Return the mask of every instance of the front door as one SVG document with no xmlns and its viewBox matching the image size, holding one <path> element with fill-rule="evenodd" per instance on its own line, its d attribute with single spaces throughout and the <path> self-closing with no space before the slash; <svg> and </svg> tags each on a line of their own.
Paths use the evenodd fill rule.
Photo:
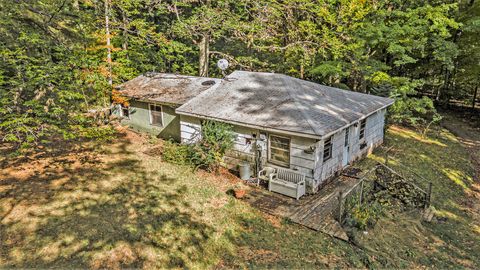
<svg viewBox="0 0 480 270">
<path fill-rule="evenodd" d="M 342 167 L 344 167 L 348 165 L 349 161 L 350 143 L 349 144 L 350 127 L 347 127 L 345 130 L 344 147 L 343 154 Z"/>
</svg>

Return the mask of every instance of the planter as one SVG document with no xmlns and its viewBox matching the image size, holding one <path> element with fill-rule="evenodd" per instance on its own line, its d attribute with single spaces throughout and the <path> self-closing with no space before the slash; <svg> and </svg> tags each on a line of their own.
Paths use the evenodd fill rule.
<svg viewBox="0 0 480 270">
<path fill-rule="evenodd" d="M 234 189 L 234 194 L 235 198 L 240 199 L 244 197 L 246 193 L 246 190 L 242 189 Z"/>
</svg>

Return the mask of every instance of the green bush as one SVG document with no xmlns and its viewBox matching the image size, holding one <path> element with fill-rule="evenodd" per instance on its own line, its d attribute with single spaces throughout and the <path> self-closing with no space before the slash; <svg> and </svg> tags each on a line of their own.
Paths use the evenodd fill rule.
<svg viewBox="0 0 480 270">
<path fill-rule="evenodd" d="M 217 171 L 223 161 L 223 158 L 226 152 L 233 147 L 234 137 L 233 128 L 231 125 L 219 122 L 207 120 L 202 123 L 201 136 L 202 136 L 201 140 L 194 145 L 191 146 L 190 161 L 198 168 L 205 169 L 209 171 Z"/>
<path fill-rule="evenodd" d="M 162 154 L 163 160 L 172 163 L 182 165 L 186 165 L 191 164 L 189 154 L 190 156 L 190 150 L 188 145 L 184 145 L 173 142 L 175 141 L 168 140 L 170 141 L 164 141 Z"/>
<path fill-rule="evenodd" d="M 372 203 L 370 204 L 357 204 L 352 207 L 347 214 L 346 223 L 350 226 L 356 227 L 361 230 L 365 230 L 366 228 L 374 225 L 378 219 L 382 211 L 381 205 L 377 203 Z"/>
<path fill-rule="evenodd" d="M 232 130 L 232 126 L 224 123 L 207 120 L 202 123 L 201 138 L 197 143 L 190 145 L 182 145 L 169 141 L 164 144 L 163 155 L 163 159 L 166 161 L 177 164 L 189 164 L 195 166 L 195 168 L 201 168 L 210 171 L 217 171 L 222 164 L 225 153 L 232 148 L 234 140 L 234 134 Z"/>
</svg>

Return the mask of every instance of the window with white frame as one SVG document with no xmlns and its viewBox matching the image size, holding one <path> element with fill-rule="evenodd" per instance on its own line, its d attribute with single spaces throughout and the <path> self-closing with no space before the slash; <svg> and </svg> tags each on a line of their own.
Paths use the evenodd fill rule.
<svg viewBox="0 0 480 270">
<path fill-rule="evenodd" d="M 275 164 L 281 165 L 284 166 L 289 166 L 290 164 L 290 139 L 285 137 L 274 135 L 270 135 L 269 138 L 270 138 L 269 143 L 269 161 Z"/>
<path fill-rule="evenodd" d="M 149 104 L 150 116 L 150 124 L 156 126 L 163 126 L 163 119 L 162 110 L 162 106 L 157 104 Z"/>
<path fill-rule="evenodd" d="M 333 147 L 332 140 L 333 136 L 331 136 L 324 141 L 323 158 L 323 162 L 327 161 L 328 160 L 332 157 L 332 151 Z"/>
<path fill-rule="evenodd" d="M 362 121 L 361 119 L 360 125 L 359 140 L 361 140 L 365 138 L 366 121 L 366 120 L 367 119 L 363 119 Z"/>
</svg>

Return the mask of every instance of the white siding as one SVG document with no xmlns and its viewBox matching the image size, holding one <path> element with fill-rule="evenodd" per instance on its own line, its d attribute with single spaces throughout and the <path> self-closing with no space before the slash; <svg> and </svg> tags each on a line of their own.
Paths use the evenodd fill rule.
<svg viewBox="0 0 480 270">
<path fill-rule="evenodd" d="M 182 115 L 180 118 L 180 122 L 181 142 L 184 143 L 188 143 L 186 144 L 194 143 L 200 139 L 201 137 L 201 123 L 199 119 L 197 118 Z"/>
<path fill-rule="evenodd" d="M 315 192 L 329 179 L 342 170 L 343 156 L 345 137 L 345 129 L 343 129 L 333 135 L 332 142 L 332 157 L 323 163 L 323 151 L 324 141 L 318 141 L 313 139 L 295 136 L 291 136 L 280 133 L 274 134 L 290 138 L 290 162 L 289 169 L 298 171 L 305 174 L 307 182 L 307 188 L 309 192 Z M 360 124 L 350 126 L 350 131 L 349 140 L 350 144 L 349 159 L 349 164 L 372 151 L 374 147 L 380 145 L 383 141 L 383 133 L 386 108 L 369 116 L 366 121 L 365 138 L 359 142 L 359 134 Z M 238 164 L 245 160 L 249 161 L 253 165 L 254 163 L 256 145 L 253 136 L 254 133 L 260 139 L 260 133 L 266 134 L 268 140 L 268 132 L 240 126 L 235 126 L 234 130 L 236 137 L 233 148 L 224 159 L 226 167 L 233 170 L 238 170 Z M 181 116 L 181 141 L 184 143 L 192 143 L 197 141 L 200 137 L 201 122 L 199 118 L 185 116 Z M 262 165 L 280 168 L 282 167 L 268 162 L 267 141 L 257 141 L 262 149 Z M 365 141 L 367 145 L 364 149 L 360 149 L 360 144 Z M 313 151 L 307 151 L 312 147 Z"/>
<path fill-rule="evenodd" d="M 260 133 L 266 134 L 268 140 L 268 132 L 240 126 L 234 126 L 235 138 L 233 149 L 228 152 L 224 160 L 226 167 L 233 170 L 238 170 L 238 166 L 241 162 L 246 160 L 251 163 L 253 168 L 256 147 L 254 144 L 253 134 L 260 139 Z M 313 187 L 313 174 L 315 166 L 315 157 L 314 153 L 307 153 L 305 150 L 315 146 L 316 141 L 313 139 L 286 135 L 279 132 L 274 134 L 290 138 L 291 145 L 290 150 L 290 164 L 289 169 L 298 171 L 306 175 L 307 186 Z M 197 118 L 182 115 L 180 120 L 181 128 L 181 139 L 182 143 L 194 143 L 200 138 L 201 124 L 201 120 Z M 257 143 L 262 149 L 262 162 L 263 166 L 268 166 L 282 168 L 282 167 L 268 162 L 267 141 L 258 141 Z"/>
<path fill-rule="evenodd" d="M 349 143 L 350 143 L 349 160 L 349 164 L 367 154 L 371 153 L 375 147 L 383 143 L 386 108 L 371 115 L 366 119 L 365 138 L 359 141 L 360 123 L 350 126 Z M 323 152 L 324 140 L 318 142 L 315 155 L 317 160 L 315 164 L 314 183 L 314 190 L 338 172 L 342 170 L 344 145 L 345 139 L 345 128 L 333 135 L 333 140 L 332 158 L 323 163 Z M 365 142 L 368 145 L 364 148 L 360 150 L 360 145 Z"/>
</svg>

